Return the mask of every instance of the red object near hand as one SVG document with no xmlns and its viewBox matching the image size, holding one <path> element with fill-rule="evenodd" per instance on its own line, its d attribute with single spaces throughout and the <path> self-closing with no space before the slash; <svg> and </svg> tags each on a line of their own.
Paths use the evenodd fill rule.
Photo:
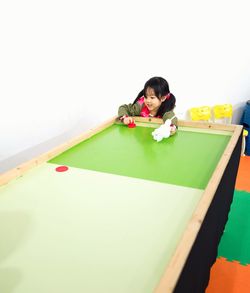
<svg viewBox="0 0 250 293">
<path fill-rule="evenodd" d="M 136 126 L 137 125 L 133 122 L 131 123 L 129 123 L 128 126 L 130 128 L 135 128 Z"/>
</svg>

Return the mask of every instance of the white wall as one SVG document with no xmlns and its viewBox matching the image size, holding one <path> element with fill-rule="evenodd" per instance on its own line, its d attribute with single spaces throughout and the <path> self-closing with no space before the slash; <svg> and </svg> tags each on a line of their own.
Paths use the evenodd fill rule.
<svg viewBox="0 0 250 293">
<path fill-rule="evenodd" d="M 131 102 L 142 88 L 147 79 L 156 75 L 165 77 L 169 82 L 171 90 L 177 98 L 176 112 L 181 118 L 185 118 L 187 109 L 193 106 L 212 105 L 219 103 L 232 103 L 236 114 L 235 122 L 240 117 L 242 108 L 250 96 L 250 47 L 249 34 L 250 20 L 246 1 L 239 0 L 231 1 L 203 1 L 129 0 L 61 1 L 51 0 L 39 1 L 2 1 L 0 7 L 0 161 L 56 137 L 62 138 L 64 134 L 73 130 L 78 132 L 102 122 L 107 118 L 115 115 L 120 104 Z"/>
</svg>

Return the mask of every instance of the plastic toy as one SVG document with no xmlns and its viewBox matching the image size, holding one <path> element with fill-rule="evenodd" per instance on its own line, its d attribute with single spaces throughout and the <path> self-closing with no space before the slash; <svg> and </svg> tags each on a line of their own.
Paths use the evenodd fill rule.
<svg viewBox="0 0 250 293">
<path fill-rule="evenodd" d="M 172 123 L 171 121 L 174 117 L 170 120 L 171 119 L 167 119 L 164 124 L 162 124 L 159 128 L 155 129 L 152 133 L 154 140 L 156 140 L 158 142 L 162 140 L 164 138 L 168 138 L 170 136 L 172 127 L 171 124 Z"/>
<path fill-rule="evenodd" d="M 128 124 L 128 127 L 131 128 L 135 128 L 136 126 L 137 125 L 133 122 L 132 122 Z"/>
</svg>

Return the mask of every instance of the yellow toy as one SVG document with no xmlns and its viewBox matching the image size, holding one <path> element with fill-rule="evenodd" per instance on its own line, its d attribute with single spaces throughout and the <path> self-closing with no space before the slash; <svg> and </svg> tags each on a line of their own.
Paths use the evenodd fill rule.
<svg viewBox="0 0 250 293">
<path fill-rule="evenodd" d="M 230 104 L 224 104 L 220 105 L 215 105 L 213 108 L 214 121 L 216 122 L 216 119 L 224 119 L 224 123 L 225 122 L 231 123 L 233 111 L 232 109 L 232 105 Z"/>
<path fill-rule="evenodd" d="M 241 152 L 241 156 L 245 156 L 245 152 L 246 142 L 246 137 L 248 136 L 248 132 L 245 128 L 243 131 L 242 146 Z"/>
<path fill-rule="evenodd" d="M 211 117 L 211 110 L 209 106 L 203 106 L 201 107 L 191 108 L 189 111 L 191 118 L 191 120 L 195 121 L 199 121 L 201 120 L 205 121 L 209 121 Z"/>
</svg>

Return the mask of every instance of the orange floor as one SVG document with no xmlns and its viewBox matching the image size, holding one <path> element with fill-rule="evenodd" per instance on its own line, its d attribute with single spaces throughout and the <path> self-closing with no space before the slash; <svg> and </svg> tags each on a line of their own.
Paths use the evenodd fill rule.
<svg viewBox="0 0 250 293">
<path fill-rule="evenodd" d="M 245 157 L 241 157 L 240 164 L 237 177 L 235 189 L 240 190 L 242 190 L 250 192 L 250 156 L 243 156 Z"/>
<path fill-rule="evenodd" d="M 224 258 L 218 258 L 215 264 L 212 268 L 210 278 L 210 282 L 208 287 L 205 293 L 250 293 L 250 265 L 244 266 L 240 264 L 236 261 L 229 262 Z"/>
<path fill-rule="evenodd" d="M 237 261 L 229 261 L 222 257 L 216 259 L 216 261 L 211 270 L 210 281 L 205 293 L 250 293 L 250 265 L 242 265 Z M 242 156 L 240 162 L 237 178 L 236 185 L 235 189 L 248 192 L 250 193 L 250 156 Z M 250 232 L 250 225 L 249 227 L 249 234 Z M 250 252 L 250 246 L 249 248 L 249 254 Z"/>
</svg>

